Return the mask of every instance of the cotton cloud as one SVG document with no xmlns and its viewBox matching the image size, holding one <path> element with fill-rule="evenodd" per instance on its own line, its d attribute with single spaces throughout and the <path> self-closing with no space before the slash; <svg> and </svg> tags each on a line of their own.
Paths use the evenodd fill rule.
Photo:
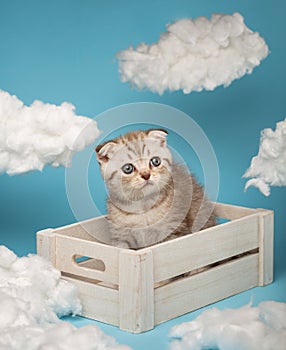
<svg viewBox="0 0 286 350">
<path fill-rule="evenodd" d="M 52 267 L 50 263 L 37 255 L 30 255 L 26 257 L 18 258 L 14 253 L 4 246 L 0 246 L 0 292 L 2 296 L 0 299 L 1 306 L 10 304 L 14 306 L 10 309 L 14 309 L 15 313 L 11 312 L 8 316 L 1 313 L 0 325 L 3 322 L 9 325 L 24 325 L 32 319 L 38 323 L 46 323 L 58 321 L 58 316 L 70 314 L 79 314 L 81 311 L 81 305 L 77 295 L 76 289 L 72 284 L 60 279 L 61 276 L 59 271 Z M 12 320 L 9 324 L 9 316 Z M 7 304 L 3 301 L 7 300 Z M 28 311 L 27 315 L 24 311 Z M 4 309 L 0 308 L 1 312 Z"/>
<path fill-rule="evenodd" d="M 96 122 L 88 117 L 78 116 L 74 113 L 75 108 L 72 104 L 64 102 L 60 106 L 44 103 L 40 101 L 35 101 L 29 106 L 25 106 L 22 101 L 6 92 L 0 90 L 0 173 L 5 172 L 10 175 L 20 174 L 35 170 L 42 170 L 45 165 L 60 166 L 69 166 L 71 157 L 74 153 L 82 150 L 88 145 L 94 142 L 99 133 Z"/>
<path fill-rule="evenodd" d="M 0 346 L 1 350 L 65 350 L 132 350 L 127 346 L 117 344 L 114 338 L 109 336 L 104 333 L 96 326 L 85 326 L 78 329 L 69 323 L 62 321 L 56 325 L 47 325 L 41 326 L 37 325 L 31 326 L 25 326 L 14 329 L 10 329 L 6 332 L 1 333 Z"/>
<path fill-rule="evenodd" d="M 199 17 L 195 19 L 183 19 L 168 25 L 166 32 L 162 34 L 158 42 L 151 45 L 141 44 L 135 49 L 131 47 L 118 53 L 119 71 L 123 82 L 128 82 L 139 89 L 147 89 L 160 94 L 167 90 L 173 91 L 180 90 L 187 94 L 193 91 L 212 90 L 221 85 L 228 86 L 232 81 L 252 72 L 255 67 L 268 55 L 268 48 L 263 38 L 259 34 L 252 31 L 245 25 L 243 17 L 238 12 L 232 15 L 214 14 L 210 20 L 204 17 Z"/>
<path fill-rule="evenodd" d="M 18 258 L 14 253 L 4 246 L 0 246 L 0 350 L 42 350 L 46 349 L 61 350 L 131 350 L 126 346 L 117 344 L 113 338 L 106 335 L 96 326 L 86 326 L 78 329 L 67 322 L 61 321 L 57 317 L 71 314 L 77 314 L 81 312 L 81 305 L 75 288 L 72 284 L 60 279 L 60 272 L 44 259 L 36 255 L 30 255 L 26 257 Z"/>
<path fill-rule="evenodd" d="M 286 118 L 285 120 L 277 123 L 274 131 L 270 128 L 264 129 L 261 133 L 260 145 L 258 155 L 252 158 L 251 164 L 248 170 L 245 172 L 244 177 L 253 179 L 248 180 L 245 186 L 245 191 L 251 186 L 256 186 L 265 196 L 269 196 L 270 192 L 270 186 L 286 186 Z"/>
<path fill-rule="evenodd" d="M 171 336 L 173 339 L 170 346 L 171 350 L 200 350 L 205 349 L 234 350 L 267 350 L 271 349 L 284 350 L 286 342 L 286 304 L 272 301 L 261 302 L 258 307 L 252 307 L 248 305 L 238 309 L 226 309 L 222 311 L 214 308 L 205 311 L 193 321 L 181 324 L 174 327 L 171 331 Z"/>
</svg>

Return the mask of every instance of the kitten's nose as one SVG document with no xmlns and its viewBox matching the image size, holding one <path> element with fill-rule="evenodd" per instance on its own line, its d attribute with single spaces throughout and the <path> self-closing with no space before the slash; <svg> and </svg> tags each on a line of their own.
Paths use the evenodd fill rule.
<svg viewBox="0 0 286 350">
<path fill-rule="evenodd" d="M 141 177 L 145 180 L 149 180 L 150 176 L 151 176 L 149 172 L 145 171 L 142 171 L 144 172 L 140 173 Z"/>
</svg>

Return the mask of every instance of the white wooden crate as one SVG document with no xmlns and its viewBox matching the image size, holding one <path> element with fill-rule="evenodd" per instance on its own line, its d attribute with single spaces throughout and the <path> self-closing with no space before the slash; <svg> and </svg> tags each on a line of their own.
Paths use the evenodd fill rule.
<svg viewBox="0 0 286 350">
<path fill-rule="evenodd" d="M 83 316 L 118 326 L 123 330 L 138 333 L 152 329 L 155 325 L 256 286 L 261 286 L 271 283 L 273 279 L 273 211 L 261 209 L 252 209 L 217 203 L 215 209 L 217 215 L 230 221 L 202 231 L 136 251 L 114 247 L 104 243 L 110 241 L 106 217 L 101 217 L 55 229 L 48 229 L 37 232 L 37 252 L 51 261 L 61 272 L 63 278 L 74 283 L 78 288 L 83 307 Z M 81 262 L 77 257 L 89 257 Z M 192 270 L 193 274 L 185 274 Z"/>
</svg>

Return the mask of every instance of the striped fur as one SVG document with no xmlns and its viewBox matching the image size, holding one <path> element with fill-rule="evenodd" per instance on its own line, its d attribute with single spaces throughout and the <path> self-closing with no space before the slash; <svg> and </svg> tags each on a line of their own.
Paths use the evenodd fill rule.
<svg viewBox="0 0 286 350">
<path fill-rule="evenodd" d="M 136 249 L 148 246 L 211 226 L 215 225 L 215 219 L 212 212 L 212 206 L 205 197 L 203 188 L 199 185 L 194 177 L 182 166 L 173 163 L 172 156 L 166 142 L 167 131 L 158 129 L 131 132 L 97 146 L 96 150 L 97 158 L 101 167 L 102 174 L 109 190 L 108 207 L 108 216 L 112 238 L 112 244 L 119 247 Z M 128 172 L 132 169 L 131 173 L 124 173 L 126 163 Z M 158 158 L 161 163 L 157 166 Z"/>
</svg>

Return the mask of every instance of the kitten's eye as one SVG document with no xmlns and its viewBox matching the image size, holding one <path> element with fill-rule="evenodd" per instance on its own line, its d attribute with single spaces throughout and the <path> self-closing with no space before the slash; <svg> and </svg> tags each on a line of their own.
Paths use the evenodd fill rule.
<svg viewBox="0 0 286 350">
<path fill-rule="evenodd" d="M 131 174 L 134 170 L 134 166 L 130 163 L 128 163 L 122 166 L 122 171 L 126 174 Z"/>
<path fill-rule="evenodd" d="M 153 157 L 150 161 L 150 164 L 155 167 L 157 167 L 161 164 L 161 160 L 160 158 L 156 156 L 157 157 Z"/>
</svg>

